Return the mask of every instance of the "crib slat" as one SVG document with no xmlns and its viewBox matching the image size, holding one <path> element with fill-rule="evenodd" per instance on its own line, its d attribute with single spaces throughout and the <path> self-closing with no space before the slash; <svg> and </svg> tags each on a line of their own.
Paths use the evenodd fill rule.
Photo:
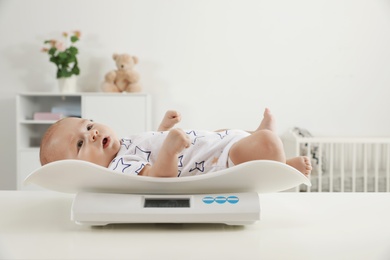
<svg viewBox="0 0 390 260">
<path fill-rule="evenodd" d="M 322 166 L 322 144 L 319 144 L 318 147 L 318 179 L 317 184 L 318 182 L 318 189 L 317 187 L 318 192 L 322 192 L 322 168 L 321 170 Z"/>
<path fill-rule="evenodd" d="M 375 192 L 379 192 L 379 144 L 375 144 L 374 162 L 375 178 Z"/>
<path fill-rule="evenodd" d="M 345 169 L 345 165 L 344 162 L 345 159 L 344 154 L 344 143 L 342 143 L 341 146 L 341 153 L 340 170 L 341 171 L 340 182 L 341 192 L 344 192 L 345 191 L 344 188 Z"/>
<path fill-rule="evenodd" d="M 319 144 L 318 157 L 318 163 L 319 161 L 318 166 L 318 192 L 322 192 L 322 150 L 323 150 L 322 148 L 323 144 L 321 144 L 323 143 Z"/>
<path fill-rule="evenodd" d="M 356 143 L 354 143 L 352 149 L 352 192 L 356 192 Z"/>
<path fill-rule="evenodd" d="M 364 155 L 363 161 L 364 167 L 363 165 L 364 169 L 364 192 L 367 192 L 367 184 L 368 180 L 366 179 L 368 179 L 367 170 L 367 156 L 368 152 L 367 151 L 368 147 L 367 143 L 365 144 L 364 145 L 364 153 L 363 157 Z"/>
<path fill-rule="evenodd" d="M 387 144 L 386 159 L 386 191 L 389 192 L 390 192 L 390 144 Z"/>
<path fill-rule="evenodd" d="M 333 192 L 333 167 L 334 151 L 334 144 L 332 143 L 330 144 L 329 155 L 330 160 L 329 163 L 329 191 L 332 192 Z"/>
</svg>

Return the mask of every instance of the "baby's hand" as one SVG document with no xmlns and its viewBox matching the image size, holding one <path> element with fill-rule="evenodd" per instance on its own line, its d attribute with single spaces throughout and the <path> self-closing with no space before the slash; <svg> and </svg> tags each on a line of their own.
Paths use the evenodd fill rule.
<svg viewBox="0 0 390 260">
<path fill-rule="evenodd" d="M 170 130 L 166 139 L 164 142 L 164 144 L 166 151 L 167 152 L 171 154 L 176 154 L 180 153 L 183 149 L 188 148 L 190 145 L 190 139 L 185 133 L 182 129 L 176 129 L 178 128 Z"/>
<path fill-rule="evenodd" d="M 179 129 L 173 129 L 169 131 L 169 133 L 164 141 L 160 151 L 158 154 L 157 159 L 153 165 L 148 165 L 141 171 L 141 175 L 151 176 L 156 177 L 177 177 L 178 171 L 178 154 L 184 149 L 190 147 L 190 139 L 183 130 Z"/>
<path fill-rule="evenodd" d="M 181 121 L 181 116 L 179 112 L 172 110 L 168 110 L 170 111 L 167 111 L 158 129 L 158 131 L 166 131 L 170 130 L 173 126 Z"/>
</svg>

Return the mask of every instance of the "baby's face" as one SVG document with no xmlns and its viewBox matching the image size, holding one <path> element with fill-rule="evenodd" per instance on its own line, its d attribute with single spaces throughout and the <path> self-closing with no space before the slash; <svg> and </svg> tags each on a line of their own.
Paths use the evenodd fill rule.
<svg viewBox="0 0 390 260">
<path fill-rule="evenodd" d="M 68 118 L 63 120 L 63 121 L 53 136 L 51 143 L 52 151 L 57 154 L 62 156 L 62 159 L 75 159 L 87 161 L 106 167 L 107 167 L 118 152 L 120 148 L 120 142 L 115 133 L 111 128 L 105 125 L 93 122 L 89 120 L 77 118 Z"/>
</svg>

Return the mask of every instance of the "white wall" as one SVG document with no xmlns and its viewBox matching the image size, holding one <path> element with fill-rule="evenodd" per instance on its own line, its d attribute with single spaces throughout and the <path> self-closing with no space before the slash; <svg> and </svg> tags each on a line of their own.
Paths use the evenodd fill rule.
<svg viewBox="0 0 390 260">
<path fill-rule="evenodd" d="M 270 107 L 278 120 L 280 134 L 294 126 L 302 126 L 319 135 L 390 136 L 389 103 L 390 89 L 390 3 L 386 0 L 277 0 L 273 1 L 249 0 L 129 0 L 125 1 L 113 0 L 102 1 L 0 0 L 0 76 L 2 83 L 0 89 L 0 113 L 2 140 L 0 147 L 0 189 L 11 189 L 15 187 L 15 93 L 22 91 L 52 91 L 56 83 L 54 65 L 48 62 L 48 56 L 40 52 L 43 40 L 60 35 L 62 31 L 80 29 L 83 35 L 79 43 L 81 71 L 80 83 L 86 91 L 96 90 L 106 72 L 115 67 L 110 55 L 115 52 L 124 52 L 137 55 L 141 61 L 137 68 L 141 74 L 144 91 L 152 94 L 154 101 L 154 125 L 156 126 L 166 109 L 175 108 L 183 113 L 182 127 L 213 129 L 220 128 L 237 128 L 254 129 L 261 119 L 264 107 Z"/>
</svg>

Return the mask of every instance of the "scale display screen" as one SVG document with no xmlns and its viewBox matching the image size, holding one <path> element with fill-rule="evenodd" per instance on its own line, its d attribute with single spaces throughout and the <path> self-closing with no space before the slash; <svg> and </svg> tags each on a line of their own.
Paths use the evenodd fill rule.
<svg viewBox="0 0 390 260">
<path fill-rule="evenodd" d="M 189 208 L 190 206 L 190 199 L 180 198 L 169 199 L 157 198 L 145 198 L 144 207 L 145 208 Z"/>
</svg>

